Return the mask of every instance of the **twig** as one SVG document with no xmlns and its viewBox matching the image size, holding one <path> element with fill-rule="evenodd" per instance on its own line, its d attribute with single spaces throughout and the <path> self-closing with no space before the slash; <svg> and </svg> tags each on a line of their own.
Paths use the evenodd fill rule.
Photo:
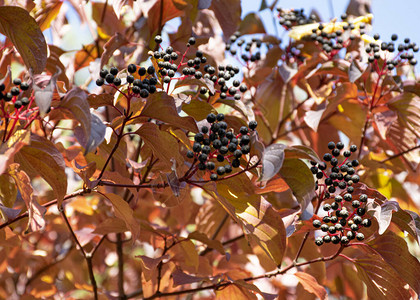
<svg viewBox="0 0 420 300">
<path fill-rule="evenodd" d="M 118 259 L 118 287 L 119 299 L 124 300 L 128 298 L 125 294 L 124 289 L 124 268 L 123 251 L 123 247 L 122 249 L 123 244 L 122 237 L 122 233 L 118 233 L 117 236 L 116 250 Z"/>
<path fill-rule="evenodd" d="M 93 270 L 92 257 L 91 253 L 86 253 L 83 247 L 80 243 L 71 226 L 65 213 L 65 209 L 62 204 L 59 209 L 62 216 L 74 240 L 78 246 L 87 263 L 90 280 L 93 288 L 94 298 L 96 300 L 98 299 L 97 284 L 94 275 Z"/>
<path fill-rule="evenodd" d="M 29 216 L 29 214 L 30 213 L 26 212 L 22 214 L 12 219 L 11 219 L 4 223 L 0 225 L 0 229 L 1 229 L 14 223 L 19 220 L 20 220 Z M 70 199 L 84 194 L 89 193 L 89 191 L 81 190 L 74 192 L 65 196 L 63 200 L 63 202 Z M 47 207 L 57 204 L 57 199 L 56 199 L 42 205 L 43 207 Z"/>
<path fill-rule="evenodd" d="M 380 161 L 380 163 L 384 163 L 388 161 L 396 158 L 403 155 L 408 153 L 412 151 L 420 148 L 420 145 L 418 145 L 416 146 L 411 148 L 394 155 L 391 156 L 387 158 Z"/>
</svg>

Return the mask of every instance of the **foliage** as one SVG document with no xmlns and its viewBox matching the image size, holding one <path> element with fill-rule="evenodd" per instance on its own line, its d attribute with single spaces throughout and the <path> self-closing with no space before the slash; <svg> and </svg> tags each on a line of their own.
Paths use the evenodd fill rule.
<svg viewBox="0 0 420 300">
<path fill-rule="evenodd" d="M 395 35 L 388 43 L 368 34 L 372 15 L 356 15 L 358 1 L 352 1 L 347 14 L 327 23 L 300 10 L 276 9 L 263 1 L 260 10 L 269 11 L 289 37 L 283 42 L 277 33 L 268 33 L 257 11 L 241 18 L 240 1 L 193 0 L 116 1 L 110 2 L 42 1 L 16 6 L 7 0 L 0 10 L 0 32 L 6 37 L 1 41 L 0 81 L 0 214 L 0 298 L 149 299 L 192 295 L 197 298 L 278 299 L 325 299 L 329 296 L 357 299 L 414 299 L 420 294 L 418 248 L 420 225 L 419 213 L 420 81 L 415 75 L 417 45 L 408 39 L 397 45 Z M 69 27 L 74 25 L 79 17 L 93 36 L 92 42 L 72 51 L 64 49 Z M 181 21 L 178 30 L 171 31 L 175 20 Z M 48 44 L 43 34 L 52 36 Z"/>
</svg>

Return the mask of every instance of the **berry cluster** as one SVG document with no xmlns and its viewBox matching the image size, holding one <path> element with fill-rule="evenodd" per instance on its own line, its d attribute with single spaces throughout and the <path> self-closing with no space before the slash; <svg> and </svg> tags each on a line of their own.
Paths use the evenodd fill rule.
<svg viewBox="0 0 420 300">
<path fill-rule="evenodd" d="M 323 158 L 324 162 L 318 163 L 312 162 L 311 172 L 317 177 L 316 190 L 319 190 L 319 201 L 333 199 L 332 203 L 327 203 L 323 205 L 323 209 L 328 215 L 321 220 L 317 219 L 313 221 L 313 226 L 328 234 L 315 239 L 315 243 L 319 246 L 325 243 L 331 242 L 335 244 L 341 243 L 343 245 L 347 244 L 351 240 L 355 238 L 361 242 L 364 238 L 363 233 L 358 232 L 361 228 L 371 226 L 371 220 L 368 218 L 364 218 L 366 211 L 365 206 L 368 198 L 366 194 L 361 194 L 358 199 L 354 199 L 352 194 L 355 192 L 354 184 L 359 182 L 360 178 L 356 173 L 355 167 L 359 165 L 358 161 L 349 159 L 352 153 L 357 151 L 357 146 L 353 145 L 348 150 L 342 151 L 344 147 L 343 143 L 339 142 L 336 144 L 333 142 L 329 142 L 328 147 L 332 152 L 324 154 Z M 340 163 L 338 159 L 342 153 L 345 159 Z M 331 165 L 329 175 L 328 172 L 327 162 Z"/>
<path fill-rule="evenodd" d="M 246 63 L 250 61 L 253 62 L 257 61 L 261 59 L 261 53 L 260 51 L 263 44 L 262 40 L 255 37 L 248 42 L 245 41 L 245 39 L 240 39 L 241 34 L 237 30 L 231 37 L 230 35 L 229 42 L 225 45 L 225 50 L 230 52 L 232 55 L 236 55 L 238 53 L 238 49 L 240 49 L 239 52 L 242 53 L 240 57 Z M 257 49 L 255 53 L 251 53 L 254 48 Z M 236 43 L 236 47 L 234 47 L 235 45 Z"/>
<path fill-rule="evenodd" d="M 4 84 L 0 84 L 0 100 L 1 100 L 8 104 L 12 104 L 16 110 L 18 110 L 22 107 L 23 107 L 27 106 L 30 102 L 30 100 L 26 97 L 20 97 L 21 93 L 22 92 L 26 91 L 30 88 L 29 87 L 28 83 L 24 82 L 22 82 L 20 78 L 15 78 L 13 81 L 13 85 L 14 85 L 10 90 L 9 92 L 6 92 L 6 87 Z"/>
<path fill-rule="evenodd" d="M 405 38 L 403 43 L 398 44 L 398 46 L 395 45 L 395 41 L 397 41 L 398 37 L 395 33 L 391 37 L 391 42 L 383 42 L 379 43 L 380 35 L 376 33 L 373 37 L 375 41 L 370 43 L 365 49 L 366 53 L 369 55 L 368 60 L 369 63 L 374 63 L 381 58 L 381 55 L 386 58 L 385 64 L 386 64 L 388 70 L 392 70 L 400 64 L 406 64 L 408 63 L 413 66 L 417 64 L 417 61 L 414 57 L 413 53 L 419 51 L 419 47 L 414 42 L 410 42 L 410 38 Z M 394 57 L 390 58 L 397 48 L 398 52 Z"/>
<path fill-rule="evenodd" d="M 313 23 L 315 23 L 317 18 L 314 14 L 307 16 L 304 13 L 304 9 L 299 9 L 297 10 L 291 9 L 284 10 L 286 9 L 277 8 L 279 20 L 280 25 L 281 25 L 287 30 L 291 29 L 294 26 L 303 25 Z"/>
<path fill-rule="evenodd" d="M 193 148 L 186 153 L 188 158 L 194 158 L 194 163 L 198 161 L 196 168 L 199 170 L 207 170 L 211 172 L 210 179 L 217 181 L 218 177 L 232 172 L 232 168 L 237 168 L 241 165 L 240 160 L 242 156 L 250 153 L 250 132 L 256 129 L 257 125 L 257 121 L 250 121 L 248 127 L 242 126 L 238 134 L 235 134 L 233 130 L 229 129 L 227 124 L 224 120 L 224 114 L 220 113 L 216 115 L 211 113 L 207 116 L 207 120 L 210 124 L 210 128 L 206 126 L 201 127 L 200 133 L 195 134 Z"/>
<path fill-rule="evenodd" d="M 128 92 L 133 94 L 138 95 L 143 98 L 147 98 L 150 93 L 156 92 L 156 85 L 159 81 L 154 77 L 155 69 L 152 65 L 147 68 L 141 67 L 137 69 L 137 65 L 131 64 L 127 66 L 127 70 L 128 74 L 126 78 L 126 82 L 128 85 Z M 115 67 L 111 67 L 109 71 L 106 69 L 102 69 L 100 72 L 100 78 L 96 80 L 96 85 L 101 86 L 105 84 L 105 83 L 116 87 L 120 86 L 122 83 L 121 78 L 118 77 L 119 70 Z M 136 79 L 136 74 L 140 75 L 140 79 Z"/>
<path fill-rule="evenodd" d="M 204 78 L 210 80 L 220 87 L 220 98 L 224 99 L 228 95 L 233 96 L 235 100 L 241 100 L 241 95 L 237 93 L 239 88 L 240 92 L 245 92 L 247 89 L 246 85 L 240 85 L 239 80 L 234 80 L 231 86 L 229 88 L 228 83 L 234 76 L 240 72 L 239 68 L 231 65 L 219 66 L 217 72 L 215 67 L 208 64 L 204 65 L 207 61 L 207 59 L 201 50 L 196 50 L 195 57 L 188 59 L 185 63 L 184 60 L 190 46 L 195 44 L 196 42 L 195 37 L 190 37 L 187 46 L 187 50 L 181 57 L 170 45 L 164 50 L 153 52 L 153 57 L 157 62 L 159 68 L 158 72 L 162 77 L 163 83 L 169 84 L 172 79 L 180 79 L 180 80 L 191 77 L 198 79 Z M 201 87 L 199 91 L 203 96 L 209 92 L 206 87 Z M 161 36 L 156 36 L 154 41 L 158 44 L 161 44 L 162 40 Z M 181 72 L 183 76 L 179 78 L 174 78 L 177 72 Z M 180 57 L 180 62 L 176 63 L 176 62 Z"/>
</svg>

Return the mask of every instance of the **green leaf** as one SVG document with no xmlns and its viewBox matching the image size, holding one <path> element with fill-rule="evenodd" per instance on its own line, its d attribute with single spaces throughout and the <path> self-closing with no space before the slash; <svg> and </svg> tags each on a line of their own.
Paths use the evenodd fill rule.
<svg viewBox="0 0 420 300">
<path fill-rule="evenodd" d="M 135 218 L 134 215 L 133 209 L 131 209 L 129 205 L 126 201 L 116 194 L 109 193 L 104 195 L 112 204 L 116 217 L 122 219 L 125 223 L 128 229 L 132 232 L 133 236 L 133 241 L 136 241 L 139 236 L 140 232 L 140 225 Z"/>
<path fill-rule="evenodd" d="M 65 171 L 65 164 L 64 159 L 53 143 L 45 138 L 38 136 L 32 135 L 30 144 L 23 147 L 20 150 L 15 156 L 15 162 L 19 163 L 22 170 L 26 171 L 30 176 L 34 177 L 38 175 L 45 179 L 52 188 L 57 197 L 58 204 L 61 205 L 61 202 L 66 194 L 67 188 L 67 177 Z"/>
<path fill-rule="evenodd" d="M 174 98 L 170 96 L 163 92 L 159 92 L 149 96 L 146 104 L 141 112 L 140 116 L 148 117 L 162 121 L 174 126 L 185 129 L 192 132 L 197 132 L 198 130 L 196 123 L 192 117 L 180 117 L 177 112 L 174 101 Z"/>
<path fill-rule="evenodd" d="M 299 159 L 285 159 L 282 167 L 280 170 L 280 174 L 284 179 L 291 189 L 297 200 L 301 205 L 303 210 L 306 208 L 315 195 L 315 184 L 313 174 L 305 163 Z"/>
<path fill-rule="evenodd" d="M 15 6 L 2 6 L 0 9 L 0 32 L 11 40 L 21 56 L 28 69 L 31 68 L 34 74 L 39 74 L 43 72 L 46 66 L 47 58 L 47 45 L 41 30 L 36 22 L 25 9 Z"/>
</svg>

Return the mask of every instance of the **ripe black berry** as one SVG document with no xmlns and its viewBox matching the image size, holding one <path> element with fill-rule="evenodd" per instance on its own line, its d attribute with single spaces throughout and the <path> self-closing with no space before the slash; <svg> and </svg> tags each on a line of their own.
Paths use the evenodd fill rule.
<svg viewBox="0 0 420 300">
<path fill-rule="evenodd" d="M 359 198 L 359 201 L 362 202 L 367 202 L 368 198 L 366 194 L 361 194 Z"/>
<path fill-rule="evenodd" d="M 23 90 L 24 91 L 29 89 L 29 84 L 26 82 L 22 82 L 20 86 L 21 90 Z"/>
<path fill-rule="evenodd" d="M 337 149 L 341 150 L 342 149 L 344 148 L 344 144 L 342 142 L 338 142 L 336 145 Z"/>
<path fill-rule="evenodd" d="M 210 179 L 213 181 L 217 180 L 218 179 L 218 175 L 214 173 L 210 175 Z"/>
<path fill-rule="evenodd" d="M 115 67 L 111 67 L 109 72 L 113 75 L 114 75 L 114 76 L 118 74 L 118 69 Z"/>
<path fill-rule="evenodd" d="M 326 161 L 330 161 L 332 157 L 332 155 L 328 153 L 325 153 L 323 157 L 324 160 Z"/>
<path fill-rule="evenodd" d="M 20 78 L 17 78 L 13 79 L 13 84 L 16 85 L 20 85 L 21 83 L 21 79 Z"/>
<path fill-rule="evenodd" d="M 366 219 L 362 221 L 361 224 L 362 226 L 366 227 L 370 227 L 372 223 L 370 219 Z"/>
<path fill-rule="evenodd" d="M 343 152 L 343 156 L 346 157 L 350 157 L 351 156 L 351 152 L 347 150 Z"/>
<path fill-rule="evenodd" d="M 102 69 L 99 74 L 100 74 L 100 77 L 104 79 L 105 79 L 107 74 L 108 74 L 108 70 L 104 69 Z"/>
<path fill-rule="evenodd" d="M 188 41 L 188 42 L 190 45 L 194 45 L 196 42 L 195 38 L 194 37 L 190 37 Z"/>
<path fill-rule="evenodd" d="M 320 246 L 324 243 L 323 238 L 319 237 L 315 239 L 315 244 L 318 246 Z"/>
<path fill-rule="evenodd" d="M 224 166 L 225 170 L 225 173 L 231 173 L 232 172 L 232 168 L 231 165 L 228 164 Z"/>
<path fill-rule="evenodd" d="M 156 35 L 154 39 L 157 44 L 163 43 L 162 42 L 162 37 L 159 35 L 157 35 L 157 37 Z"/>
<path fill-rule="evenodd" d="M 111 84 L 111 82 L 112 84 L 114 80 L 114 76 L 112 74 L 108 73 L 105 78 L 106 82 Z"/>
<path fill-rule="evenodd" d="M 194 152 L 190 150 L 188 150 L 186 156 L 189 158 L 193 158 L 194 156 Z"/>
<path fill-rule="evenodd" d="M 356 238 L 356 239 L 360 241 L 364 240 L 364 238 L 365 238 L 363 233 L 357 233 Z"/>
<path fill-rule="evenodd" d="M 102 78 L 98 78 L 96 81 L 96 85 L 98 86 L 102 86 L 104 83 L 104 79 Z"/>
<path fill-rule="evenodd" d="M 232 167 L 237 168 L 240 166 L 240 160 L 238 159 L 234 159 L 232 162 Z"/>
<path fill-rule="evenodd" d="M 328 148 L 331 149 L 331 150 L 335 148 L 335 143 L 331 141 L 331 142 L 328 143 Z"/>
<path fill-rule="evenodd" d="M 134 74 L 137 70 L 137 68 L 135 64 L 129 64 L 127 67 L 127 71 L 132 74 L 133 72 Z"/>
<path fill-rule="evenodd" d="M 250 121 L 248 125 L 249 129 L 254 130 L 256 129 L 258 124 L 257 121 L 253 120 L 251 121 Z"/>
</svg>

